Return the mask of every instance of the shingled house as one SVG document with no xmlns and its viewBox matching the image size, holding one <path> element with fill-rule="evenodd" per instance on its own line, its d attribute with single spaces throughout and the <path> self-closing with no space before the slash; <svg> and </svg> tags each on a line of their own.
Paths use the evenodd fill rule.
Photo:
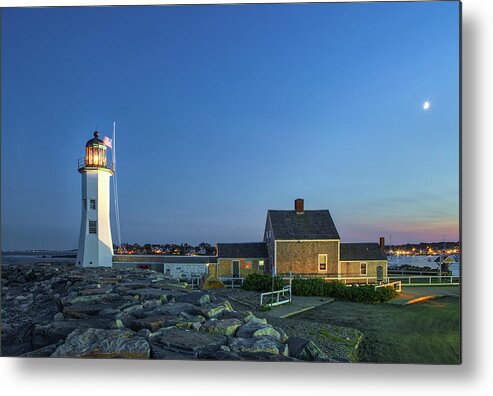
<svg viewBox="0 0 493 396">
<path fill-rule="evenodd" d="M 238 278 L 247 276 L 250 272 L 264 272 L 268 261 L 267 247 L 265 243 L 259 242 L 254 243 L 217 243 L 217 264 L 213 269 L 215 275 L 221 277 L 229 277 Z"/>
<path fill-rule="evenodd" d="M 285 275 L 291 273 L 305 275 L 324 275 L 328 277 L 341 277 L 346 278 L 375 277 L 383 281 L 387 275 L 388 260 L 378 243 L 341 243 L 339 234 L 328 210 L 304 210 L 304 199 L 295 199 L 295 210 L 268 210 L 267 215 L 263 242 L 250 243 L 218 244 L 218 263 L 216 267 L 216 275 L 223 277 L 243 277 L 251 272 L 256 271 Z"/>
</svg>

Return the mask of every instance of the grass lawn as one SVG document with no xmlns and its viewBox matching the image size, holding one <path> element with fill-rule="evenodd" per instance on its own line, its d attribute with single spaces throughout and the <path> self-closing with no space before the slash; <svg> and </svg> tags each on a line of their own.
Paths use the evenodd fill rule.
<svg viewBox="0 0 493 396">
<path fill-rule="evenodd" d="M 363 362 L 398 363 L 460 364 L 460 312 L 459 298 L 454 296 L 448 296 L 427 302 L 410 305 L 379 304 L 373 305 L 339 301 L 324 305 L 296 316 L 297 318 L 359 329 L 365 336 L 359 348 L 359 360 Z"/>
</svg>

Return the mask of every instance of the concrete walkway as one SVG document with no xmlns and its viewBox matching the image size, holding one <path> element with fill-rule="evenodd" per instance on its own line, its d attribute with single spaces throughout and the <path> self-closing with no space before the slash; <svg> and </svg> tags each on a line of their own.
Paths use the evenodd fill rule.
<svg viewBox="0 0 493 396">
<path fill-rule="evenodd" d="M 281 318 L 285 318 L 299 313 L 307 311 L 314 308 L 331 302 L 335 299 L 332 298 L 316 297 L 292 296 L 292 302 L 278 306 L 273 307 L 270 311 L 265 312 L 266 316 Z"/>
<path fill-rule="evenodd" d="M 436 298 L 446 296 L 459 296 L 460 291 L 459 286 L 415 286 L 409 287 L 403 286 L 402 292 L 395 298 L 388 302 L 390 304 L 403 305 L 427 301 Z"/>
</svg>

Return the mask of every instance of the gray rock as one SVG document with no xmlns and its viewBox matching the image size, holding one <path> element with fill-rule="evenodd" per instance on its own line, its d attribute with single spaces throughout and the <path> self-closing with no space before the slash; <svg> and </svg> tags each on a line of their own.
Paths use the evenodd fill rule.
<svg viewBox="0 0 493 396">
<path fill-rule="evenodd" d="M 298 359 L 308 361 L 321 361 L 330 360 L 328 356 L 322 351 L 310 340 L 305 339 L 300 337 L 289 337 L 286 344 L 288 345 L 289 351 L 289 356 Z"/>
<path fill-rule="evenodd" d="M 249 322 L 259 324 L 268 324 L 267 320 L 264 318 L 263 318 L 254 317 L 247 321 Z"/>
<path fill-rule="evenodd" d="M 115 318 L 121 312 L 119 309 L 115 308 L 105 308 L 101 310 L 100 310 L 98 314 L 98 316 L 102 317 L 111 318 Z"/>
<path fill-rule="evenodd" d="M 86 329 L 91 327 L 96 328 L 109 328 L 113 322 L 111 319 L 105 319 L 93 318 L 95 319 L 75 320 L 67 320 L 54 322 L 44 325 L 36 325 L 33 330 L 32 335 L 32 343 L 35 348 L 40 348 L 55 343 L 60 340 L 64 340 L 70 333 L 77 329 Z"/>
<path fill-rule="evenodd" d="M 228 336 L 229 335 L 234 335 L 236 331 L 243 323 L 241 320 L 233 318 L 229 319 L 210 319 L 203 323 L 200 329 L 202 331 L 216 334 L 220 334 Z"/>
<path fill-rule="evenodd" d="M 197 357 L 199 353 L 204 353 L 207 351 L 217 351 L 221 345 L 226 345 L 227 341 L 226 337 L 221 335 L 208 333 L 199 332 L 191 330 L 179 329 L 175 327 L 161 329 L 157 332 L 150 335 L 150 340 L 151 348 L 155 343 L 162 348 L 181 353 L 192 355 Z"/>
<path fill-rule="evenodd" d="M 120 295 L 113 293 L 108 293 L 106 294 L 94 294 L 77 296 L 72 298 L 67 297 L 61 298 L 61 302 L 64 307 L 71 305 L 81 304 L 96 303 L 102 303 L 118 301 L 122 301 L 122 297 Z"/>
<path fill-rule="evenodd" d="M 157 307 L 147 312 L 147 316 L 167 315 L 178 316 L 182 312 L 190 314 L 195 314 L 197 307 L 189 303 L 181 303 L 167 303 Z"/>
<path fill-rule="evenodd" d="M 233 311 L 233 309 L 229 301 L 226 300 L 220 303 L 211 304 L 207 304 L 201 307 L 197 308 L 196 307 L 196 312 L 201 315 L 209 319 L 212 318 L 216 317 L 222 314 L 223 312 L 228 311 Z"/>
<path fill-rule="evenodd" d="M 67 306 L 63 308 L 63 313 L 65 317 L 78 319 L 79 318 L 86 318 L 89 316 L 94 316 L 98 315 L 100 311 L 110 309 L 115 309 L 123 305 L 121 301 L 116 303 L 83 303 L 71 305 Z"/>
<path fill-rule="evenodd" d="M 89 328 L 91 329 L 77 329 L 68 336 L 64 344 L 58 347 L 51 357 L 69 357 L 92 358 L 116 358 L 139 359 L 148 359 L 150 356 L 150 347 L 147 341 L 130 330 L 106 330 Z"/>
<path fill-rule="evenodd" d="M 270 336 L 278 340 L 281 340 L 281 334 L 269 324 L 263 324 L 252 320 L 248 322 L 239 328 L 237 332 L 237 337 L 248 338 L 255 337 Z"/>
<path fill-rule="evenodd" d="M 132 289 L 126 290 L 124 294 L 135 296 L 138 296 L 138 300 L 142 301 L 149 300 L 158 299 L 162 299 L 163 301 L 167 301 L 166 291 L 161 289 L 153 288 L 140 288 L 136 289 Z"/>
<path fill-rule="evenodd" d="M 229 346 L 233 352 L 244 353 L 266 353 L 278 355 L 279 354 L 283 354 L 287 355 L 287 347 L 274 338 L 268 337 L 254 337 L 252 338 L 230 338 Z"/>
<path fill-rule="evenodd" d="M 274 327 L 274 329 L 278 332 L 280 336 L 279 340 L 283 343 L 285 343 L 288 339 L 289 337 L 283 329 L 279 327 Z"/>
<path fill-rule="evenodd" d="M 234 311 L 223 311 L 220 316 L 221 318 L 226 319 L 232 319 L 232 318 L 240 320 L 244 322 L 247 322 L 253 319 L 257 319 L 251 311 L 236 311 L 232 310 Z M 267 323 L 266 320 L 265 323 Z"/>
<path fill-rule="evenodd" d="M 57 347 L 57 346 L 56 342 L 55 344 L 48 345 L 44 347 L 37 349 L 33 351 L 22 354 L 21 357 L 50 357 L 55 351 Z"/>
<path fill-rule="evenodd" d="M 151 333 L 151 331 L 147 329 L 142 329 L 137 332 L 138 337 L 139 336 L 142 337 L 147 340 L 149 340 L 149 337 Z"/>
<path fill-rule="evenodd" d="M 176 325 L 179 321 L 179 317 L 172 315 L 162 315 L 158 316 L 151 316 L 144 318 L 135 320 L 130 324 L 130 328 L 135 331 L 138 331 L 142 329 L 147 329 L 153 332 L 158 330 L 163 327 L 167 327 Z"/>
<path fill-rule="evenodd" d="M 211 303 L 211 299 L 209 295 L 201 292 L 193 292 L 191 293 L 184 294 L 177 296 L 174 297 L 174 301 L 179 302 L 184 302 L 199 306 L 202 306 Z"/>
<path fill-rule="evenodd" d="M 65 319 L 64 315 L 62 314 L 64 313 L 59 312 L 55 314 L 53 318 L 54 321 L 61 321 Z"/>
</svg>

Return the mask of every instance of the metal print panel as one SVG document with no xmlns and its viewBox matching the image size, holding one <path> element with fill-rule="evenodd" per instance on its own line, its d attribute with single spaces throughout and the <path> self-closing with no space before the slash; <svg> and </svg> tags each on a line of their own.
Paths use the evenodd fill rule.
<svg viewBox="0 0 493 396">
<path fill-rule="evenodd" d="M 2 225 L 1 355 L 26 357 L 212 360 L 290 362 L 347 362 L 457 364 L 461 363 L 460 332 L 461 249 L 460 242 L 460 2 L 396 2 L 116 7 L 2 8 Z"/>
</svg>

